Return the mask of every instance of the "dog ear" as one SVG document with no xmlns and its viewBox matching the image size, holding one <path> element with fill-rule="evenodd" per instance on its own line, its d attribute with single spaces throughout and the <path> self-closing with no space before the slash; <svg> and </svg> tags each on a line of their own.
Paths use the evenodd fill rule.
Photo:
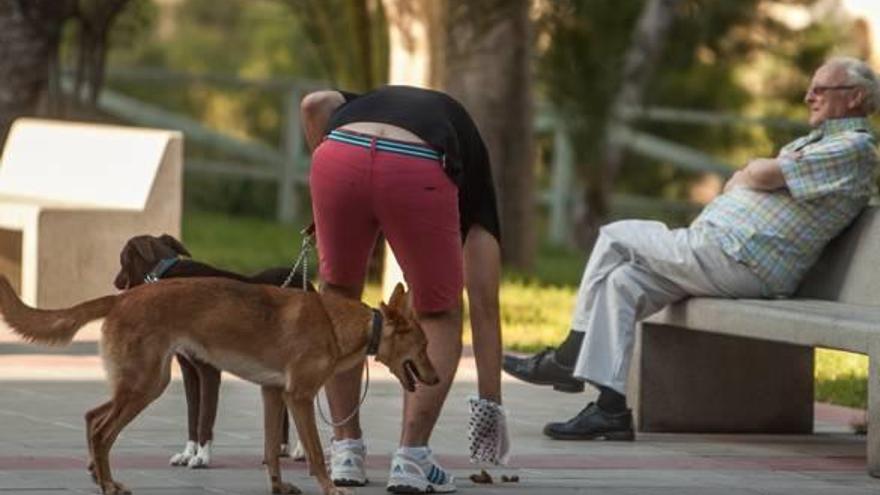
<svg viewBox="0 0 880 495">
<path fill-rule="evenodd" d="M 114 286 L 120 290 L 124 290 L 128 287 L 129 283 L 129 278 L 124 267 L 119 272 L 114 280 Z"/>
<path fill-rule="evenodd" d="M 133 240 L 132 246 L 141 258 L 146 261 L 154 261 L 156 256 L 154 252 L 152 238 L 145 236 Z"/>
<path fill-rule="evenodd" d="M 406 303 L 406 293 L 403 284 L 400 282 L 398 282 L 395 287 L 389 299 L 388 305 L 394 308 L 399 311 L 403 311 Z"/>
<path fill-rule="evenodd" d="M 179 254 L 191 257 L 191 255 L 188 251 L 179 240 L 170 235 L 166 233 L 159 237 L 160 240 Z"/>
</svg>

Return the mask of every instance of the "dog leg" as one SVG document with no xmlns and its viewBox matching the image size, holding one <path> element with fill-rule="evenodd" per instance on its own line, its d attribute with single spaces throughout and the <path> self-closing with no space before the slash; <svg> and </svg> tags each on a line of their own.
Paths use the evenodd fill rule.
<svg viewBox="0 0 880 495">
<path fill-rule="evenodd" d="M 93 481 L 98 485 L 98 481 L 96 473 L 94 447 L 92 439 L 96 421 L 99 421 L 99 418 L 103 417 L 112 405 L 112 402 L 109 401 L 87 412 L 85 416 L 86 426 L 86 436 L 89 453 L 89 462 L 87 466 L 87 469 Z"/>
<path fill-rule="evenodd" d="M 261 388 L 264 413 L 264 460 L 269 478 L 271 493 L 276 494 L 298 494 L 302 492 L 295 486 L 282 481 L 279 458 L 279 450 L 282 425 L 282 415 L 286 414 L 282 396 L 283 388 L 265 386 Z"/>
<path fill-rule="evenodd" d="M 201 384 L 198 371 L 190 358 L 183 354 L 178 353 L 176 357 L 180 367 L 184 385 L 187 411 L 188 440 L 183 450 L 172 455 L 168 463 L 173 466 L 187 466 L 190 461 L 197 453 L 199 438 L 198 430 L 200 411 Z"/>
<path fill-rule="evenodd" d="M 109 453 L 120 431 L 135 418 L 154 398 L 134 393 L 116 393 L 107 413 L 95 427 L 92 433 L 91 441 L 94 447 L 94 455 L 96 466 L 96 475 L 98 483 L 104 495 L 130 495 L 131 491 L 122 484 L 113 480 L 109 462 Z"/>
<path fill-rule="evenodd" d="M 93 426 L 90 432 L 90 443 L 93 447 L 96 479 L 104 495 L 128 495 L 132 493 L 123 485 L 113 480 L 109 460 L 110 451 L 120 432 L 127 425 L 154 400 L 159 397 L 170 381 L 170 359 L 156 360 L 152 367 L 148 363 L 127 369 L 136 370 L 136 374 L 128 373 L 116 375 L 113 396 L 105 413 L 93 420 Z M 137 359 L 132 356 L 128 356 L 127 363 L 136 363 Z M 110 369 L 118 369 L 111 362 Z"/>
<path fill-rule="evenodd" d="M 294 391 L 285 393 L 284 398 L 293 415 L 298 435 L 305 448 L 309 464 L 309 471 L 317 480 L 325 495 L 348 495 L 352 493 L 349 489 L 335 486 L 328 474 L 323 452 L 315 420 L 314 406 L 312 400 L 318 390 L 311 394 Z"/>
<path fill-rule="evenodd" d="M 213 434 L 213 429 L 218 407 L 218 399 L 221 376 L 220 370 L 201 360 L 194 358 L 192 360 L 198 373 L 200 387 L 198 425 L 198 448 L 196 453 L 187 463 L 188 468 L 206 468 L 210 465 Z"/>
</svg>

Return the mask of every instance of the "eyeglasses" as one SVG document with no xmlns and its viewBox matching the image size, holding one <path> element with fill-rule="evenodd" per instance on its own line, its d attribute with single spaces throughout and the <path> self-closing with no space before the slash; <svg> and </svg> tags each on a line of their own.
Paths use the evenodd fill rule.
<svg viewBox="0 0 880 495">
<path fill-rule="evenodd" d="M 807 95 L 813 94 L 812 95 L 820 97 L 824 96 L 826 92 L 836 90 L 847 90 L 854 89 L 858 86 L 852 85 L 819 85 L 810 87 L 807 91 Z"/>
</svg>

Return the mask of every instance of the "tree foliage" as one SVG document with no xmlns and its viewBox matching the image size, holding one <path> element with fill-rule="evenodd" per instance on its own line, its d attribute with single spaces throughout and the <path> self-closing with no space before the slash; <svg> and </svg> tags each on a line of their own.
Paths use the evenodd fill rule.
<svg viewBox="0 0 880 495">
<path fill-rule="evenodd" d="M 377 0 L 283 0 L 295 14 L 298 23 L 303 30 L 322 69 L 324 77 L 340 87 L 356 91 L 365 91 L 373 88 L 387 80 L 388 66 L 388 36 L 381 2 Z"/>
<path fill-rule="evenodd" d="M 88 113 L 94 109 L 98 93 L 103 83 L 104 63 L 107 50 L 107 36 L 114 21 L 132 0 L 1 0 L 0 5 L 0 75 L 4 81 L 0 96 L 0 140 L 4 136 L 9 125 L 14 118 L 25 115 L 40 115 L 62 118 L 84 110 Z M 62 42 L 70 25 L 80 31 L 74 46 L 77 61 L 73 64 L 75 76 L 74 90 L 69 101 L 62 92 L 60 56 Z"/>
<path fill-rule="evenodd" d="M 827 54 L 833 38 L 814 26 L 801 30 L 792 29 L 768 14 L 767 5 L 777 3 L 809 5 L 813 0 L 739 0 L 733 3 L 708 0 L 686 0 L 679 8 L 656 74 L 648 83 L 644 104 L 649 105 L 741 113 L 748 112 L 796 115 L 806 78 Z M 539 64 L 539 86 L 545 97 L 570 124 L 574 133 L 579 174 L 583 182 L 599 181 L 601 169 L 596 159 L 610 108 L 611 98 L 621 83 L 622 56 L 629 45 L 634 24 L 644 4 L 641 0 L 560 0 L 544 4 L 540 19 L 543 49 Z M 641 122 L 638 127 L 655 135 L 711 153 L 734 163 L 755 152 L 769 154 L 781 139 L 789 137 L 791 133 L 774 133 L 748 127 L 676 125 Z M 680 199 L 686 197 L 689 184 L 698 178 L 698 174 L 680 170 L 667 163 L 626 154 L 621 174 L 613 185 L 615 191 Z M 769 70 L 785 73 L 785 77 L 761 77 Z M 773 101 L 775 106 L 764 105 L 761 101 Z"/>
</svg>

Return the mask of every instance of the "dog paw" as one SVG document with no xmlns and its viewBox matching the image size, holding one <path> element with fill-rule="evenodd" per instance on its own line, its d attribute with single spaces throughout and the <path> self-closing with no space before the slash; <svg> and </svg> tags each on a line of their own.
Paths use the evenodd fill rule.
<svg viewBox="0 0 880 495">
<path fill-rule="evenodd" d="M 169 463 L 173 466 L 187 466 L 190 461 L 193 457 L 192 455 L 183 452 L 179 453 L 173 455 L 170 459 Z"/>
<path fill-rule="evenodd" d="M 98 480 L 94 461 L 90 461 L 87 466 L 87 470 L 89 473 L 92 480 L 95 484 L 98 484 Z"/>
<path fill-rule="evenodd" d="M 293 451 L 290 455 L 293 460 L 296 461 L 302 462 L 306 460 L 306 455 L 305 450 L 301 442 L 297 441 L 297 443 Z"/>
<path fill-rule="evenodd" d="M 187 466 L 191 469 L 207 468 L 209 466 L 211 457 L 211 442 L 207 442 L 206 444 L 199 446 L 196 454 L 189 459 Z"/>
<path fill-rule="evenodd" d="M 210 457 L 204 457 L 196 455 L 190 458 L 187 464 L 186 464 L 188 468 L 193 469 L 203 469 L 209 467 L 210 461 Z"/>
<path fill-rule="evenodd" d="M 302 493 L 300 489 L 296 486 L 290 483 L 281 481 L 277 482 L 272 482 L 272 494 L 277 495 L 298 495 Z"/>
<path fill-rule="evenodd" d="M 173 466 L 187 466 L 191 459 L 195 456 L 197 452 L 197 448 L 196 443 L 192 441 L 188 441 L 183 451 L 179 453 L 174 454 L 170 459 L 169 463 Z"/>
<path fill-rule="evenodd" d="M 103 495 L 131 495 L 132 492 L 122 484 L 114 481 L 108 481 L 103 483 L 102 487 L 102 491 Z"/>
</svg>

